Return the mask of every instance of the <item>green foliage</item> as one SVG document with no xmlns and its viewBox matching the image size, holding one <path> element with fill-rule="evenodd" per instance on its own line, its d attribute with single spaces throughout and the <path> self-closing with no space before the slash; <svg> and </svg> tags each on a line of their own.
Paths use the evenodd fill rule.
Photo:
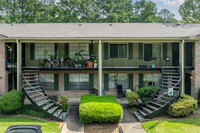
<svg viewBox="0 0 200 133">
<path fill-rule="evenodd" d="M 59 99 L 59 104 L 62 105 L 63 111 L 66 111 L 67 112 L 69 105 L 69 98 L 65 96 L 61 96 Z"/>
<path fill-rule="evenodd" d="M 182 17 L 183 22 L 186 23 L 200 23 L 200 0 L 185 0 L 185 2 L 180 6 L 179 11 L 179 12 Z"/>
<path fill-rule="evenodd" d="M 177 117 L 189 116 L 191 114 L 197 109 L 197 100 L 196 100 L 192 97 L 188 95 L 184 94 L 181 94 L 181 95 L 180 99 L 176 102 L 173 103 L 173 105 L 172 103 L 168 109 L 168 111 L 169 115 Z"/>
<path fill-rule="evenodd" d="M 132 106 L 137 106 L 138 104 L 137 100 L 139 96 L 137 93 L 133 92 L 126 92 L 126 97 L 128 101 L 129 105 L 129 106 L 134 107 Z"/>
<path fill-rule="evenodd" d="M 176 23 L 179 22 L 175 19 L 175 15 L 170 13 L 170 11 L 166 9 L 162 9 L 158 14 L 159 17 L 158 20 L 159 23 Z"/>
<path fill-rule="evenodd" d="M 110 122 L 114 123 L 119 122 L 122 120 L 123 116 L 123 109 L 122 107 L 114 96 L 110 95 L 102 96 L 97 96 L 90 94 L 86 94 L 81 97 L 80 105 L 79 108 L 79 112 L 80 120 L 85 123 L 100 122 L 100 123 L 105 122 Z"/>
<path fill-rule="evenodd" d="M 3 23 L 126 23 L 141 22 L 146 23 L 155 22 L 159 22 L 158 17 L 156 5 L 154 2 L 145 0 L 138 1 L 134 2 L 131 0 L 72 0 L 58 0 L 60 1 L 46 0 L 0 0 L 0 12 L 3 12 L 3 15 L 0 16 L 0 22 Z"/>
<path fill-rule="evenodd" d="M 23 106 L 24 102 L 24 100 L 25 96 L 23 92 L 17 90 L 13 90 L 9 92 L 2 97 L 0 99 L 0 111 L 3 113 L 8 113 L 16 111 L 16 110 L 21 108 Z"/>
<path fill-rule="evenodd" d="M 200 87 L 198 90 L 198 102 L 200 102 Z"/>
<path fill-rule="evenodd" d="M 151 97 L 152 99 L 157 92 L 158 90 L 158 88 L 149 86 L 150 87 L 144 87 L 139 89 L 137 92 L 143 102 L 145 102 L 151 100 Z"/>
<path fill-rule="evenodd" d="M 36 116 L 44 118 L 48 118 L 45 114 L 40 111 L 34 106 L 31 104 L 27 105 L 25 105 L 21 108 L 16 111 L 16 114 L 20 114 L 29 115 Z"/>
</svg>

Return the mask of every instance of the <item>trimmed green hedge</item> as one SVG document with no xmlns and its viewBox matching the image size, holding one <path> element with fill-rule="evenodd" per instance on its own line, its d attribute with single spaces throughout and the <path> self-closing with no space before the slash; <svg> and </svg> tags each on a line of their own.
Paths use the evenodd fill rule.
<svg viewBox="0 0 200 133">
<path fill-rule="evenodd" d="M 25 96 L 23 92 L 21 91 L 15 90 L 13 90 L 9 92 L 2 97 L 0 99 L 0 111 L 3 113 L 7 113 L 14 112 L 22 107 L 24 103 L 24 100 Z"/>
<path fill-rule="evenodd" d="M 144 102 L 148 101 L 152 99 L 152 96 L 153 98 L 156 93 L 157 93 L 158 89 L 159 88 L 153 87 L 149 87 L 151 86 L 147 87 L 144 87 L 139 89 L 137 92 L 140 97 L 140 99 Z"/>
<path fill-rule="evenodd" d="M 79 108 L 79 112 L 80 120 L 84 123 L 101 122 L 99 123 L 106 122 L 116 123 L 121 121 L 123 117 L 123 109 L 122 107 L 114 96 L 110 95 L 102 96 L 97 96 L 90 94 L 86 94 L 81 97 L 81 99 Z"/>
<path fill-rule="evenodd" d="M 137 100 L 139 97 L 139 95 L 137 93 L 133 92 L 126 92 L 126 97 L 129 104 L 129 106 L 134 107 L 132 106 L 137 106 L 138 104 Z"/>
<path fill-rule="evenodd" d="M 184 94 L 181 94 L 181 95 L 180 99 L 176 102 L 173 103 L 173 105 L 172 103 L 168 109 L 169 116 L 170 115 L 175 117 L 188 116 L 193 113 L 194 113 L 197 108 L 197 100 L 196 100 L 192 97 L 188 95 Z"/>
</svg>

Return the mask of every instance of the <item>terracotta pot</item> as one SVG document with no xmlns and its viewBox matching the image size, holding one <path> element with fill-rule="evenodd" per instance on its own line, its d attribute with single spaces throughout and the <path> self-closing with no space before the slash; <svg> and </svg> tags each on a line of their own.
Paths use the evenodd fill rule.
<svg viewBox="0 0 200 133">
<path fill-rule="evenodd" d="M 88 68 L 92 68 L 93 66 L 93 62 L 88 62 Z"/>
</svg>

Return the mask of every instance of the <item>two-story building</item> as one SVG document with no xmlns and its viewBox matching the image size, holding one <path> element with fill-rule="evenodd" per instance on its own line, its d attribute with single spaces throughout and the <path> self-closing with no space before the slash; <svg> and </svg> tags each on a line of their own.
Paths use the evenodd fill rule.
<svg viewBox="0 0 200 133">
<path fill-rule="evenodd" d="M 49 95 L 64 95 L 73 98 L 77 98 L 84 94 L 88 93 L 90 88 L 95 88 L 99 90 L 99 96 L 103 93 L 117 95 L 117 85 L 122 85 L 123 90 L 129 89 L 136 90 L 145 86 L 158 86 L 162 67 L 171 69 L 176 68 L 182 70 L 182 92 L 193 96 L 197 99 L 197 93 L 200 86 L 200 28 L 200 24 L 170 24 L 148 23 L 81 23 L 67 23 L 65 24 L 0 24 L 0 44 L 1 48 L 0 57 L 0 96 L 13 89 L 21 89 L 21 74 L 22 70 L 39 70 L 45 82 L 47 84 L 46 91 Z"/>
</svg>

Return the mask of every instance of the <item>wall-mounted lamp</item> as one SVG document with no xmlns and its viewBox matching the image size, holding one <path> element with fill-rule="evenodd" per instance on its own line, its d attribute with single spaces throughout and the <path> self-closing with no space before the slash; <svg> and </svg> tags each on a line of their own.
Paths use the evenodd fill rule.
<svg viewBox="0 0 200 133">
<path fill-rule="evenodd" d="M 193 79 L 195 77 L 191 76 L 190 75 L 190 79 Z"/>
<path fill-rule="evenodd" d="M 88 43 L 93 44 L 94 44 L 94 41 L 92 40 Z"/>
</svg>

